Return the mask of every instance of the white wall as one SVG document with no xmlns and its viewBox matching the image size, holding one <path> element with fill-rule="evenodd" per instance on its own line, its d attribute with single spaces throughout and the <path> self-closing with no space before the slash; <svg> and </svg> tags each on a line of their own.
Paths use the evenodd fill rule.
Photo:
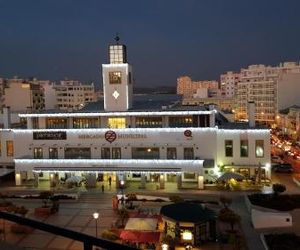
<svg viewBox="0 0 300 250">
<path fill-rule="evenodd" d="M 277 93 L 278 97 L 278 110 L 284 109 L 289 107 L 293 105 L 300 105 L 300 100 L 299 96 L 300 92 L 300 73 L 291 73 L 287 74 L 284 74 L 279 78 L 278 83 L 278 89 Z"/>
<path fill-rule="evenodd" d="M 284 212 L 274 212 L 260 211 L 252 208 L 251 213 L 251 218 L 254 229 L 271 228 L 292 227 L 293 223 L 292 222 L 292 217 L 290 213 Z"/>
</svg>

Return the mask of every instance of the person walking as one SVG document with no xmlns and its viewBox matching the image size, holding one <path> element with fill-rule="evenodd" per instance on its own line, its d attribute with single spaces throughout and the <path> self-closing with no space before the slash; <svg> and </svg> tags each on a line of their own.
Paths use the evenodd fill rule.
<svg viewBox="0 0 300 250">
<path fill-rule="evenodd" d="M 109 186 L 111 186 L 112 179 L 110 175 L 108 179 L 109 183 Z"/>
<path fill-rule="evenodd" d="M 102 193 L 104 193 L 104 185 L 103 183 L 101 187 Z"/>
</svg>

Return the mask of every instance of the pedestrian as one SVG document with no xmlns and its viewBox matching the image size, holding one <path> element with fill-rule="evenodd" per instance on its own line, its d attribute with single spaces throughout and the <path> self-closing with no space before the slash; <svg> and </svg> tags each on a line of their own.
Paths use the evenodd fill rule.
<svg viewBox="0 0 300 250">
<path fill-rule="evenodd" d="M 101 190 L 102 188 L 102 193 L 104 193 L 104 185 L 102 183 Z"/>
<path fill-rule="evenodd" d="M 108 179 L 109 183 L 109 186 L 111 186 L 112 179 L 110 175 Z"/>
</svg>

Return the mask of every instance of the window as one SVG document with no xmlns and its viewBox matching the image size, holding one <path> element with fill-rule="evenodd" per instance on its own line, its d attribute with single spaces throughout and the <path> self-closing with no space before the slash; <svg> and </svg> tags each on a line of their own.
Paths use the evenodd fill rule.
<svg viewBox="0 0 300 250">
<path fill-rule="evenodd" d="M 65 148 L 65 159 L 90 159 L 91 157 L 91 152 L 90 148 Z"/>
<path fill-rule="evenodd" d="M 118 71 L 113 71 L 115 72 L 109 72 L 109 83 L 112 84 L 121 84 L 122 80 L 122 72 Z"/>
<path fill-rule="evenodd" d="M 264 157 L 264 141 L 262 140 L 256 140 L 255 143 L 255 153 L 257 158 L 261 158 Z"/>
<path fill-rule="evenodd" d="M 121 148 L 112 148 L 112 159 L 121 159 Z"/>
<path fill-rule="evenodd" d="M 167 159 L 177 159 L 177 157 L 176 148 L 174 147 L 170 148 L 167 148 Z"/>
<path fill-rule="evenodd" d="M 49 129 L 66 129 L 67 127 L 67 119 L 63 118 L 46 118 L 46 128 Z"/>
<path fill-rule="evenodd" d="M 58 159 L 58 149 L 56 148 L 49 148 L 49 159 Z"/>
<path fill-rule="evenodd" d="M 132 159 L 160 159 L 159 148 L 132 148 Z"/>
<path fill-rule="evenodd" d="M 231 140 L 225 140 L 225 156 L 228 157 L 233 157 L 233 141 Z"/>
<path fill-rule="evenodd" d="M 184 148 L 184 159 L 194 159 L 194 149 L 192 148 Z"/>
<path fill-rule="evenodd" d="M 185 117 L 169 117 L 169 126 L 172 127 L 192 127 L 193 125 L 193 120 L 192 116 L 189 116 Z"/>
<path fill-rule="evenodd" d="M 248 157 L 248 140 L 241 140 L 240 143 L 240 156 L 243 157 Z"/>
<path fill-rule="evenodd" d="M 162 117 L 136 117 L 136 126 L 137 128 L 141 128 L 158 127 L 162 127 Z"/>
<path fill-rule="evenodd" d="M 126 128 L 126 118 L 108 118 L 108 128 Z"/>
<path fill-rule="evenodd" d="M 7 156 L 9 157 L 14 156 L 14 148 L 13 141 L 9 140 L 11 141 L 6 141 Z"/>
<path fill-rule="evenodd" d="M 101 158 L 104 159 L 110 159 L 110 148 L 101 148 Z"/>
<path fill-rule="evenodd" d="M 43 157 L 43 149 L 39 147 L 35 147 L 34 150 L 33 154 L 34 152 L 34 159 L 42 159 Z"/>
<path fill-rule="evenodd" d="M 98 128 L 99 126 L 99 119 L 97 118 L 73 118 L 73 128 Z"/>
</svg>

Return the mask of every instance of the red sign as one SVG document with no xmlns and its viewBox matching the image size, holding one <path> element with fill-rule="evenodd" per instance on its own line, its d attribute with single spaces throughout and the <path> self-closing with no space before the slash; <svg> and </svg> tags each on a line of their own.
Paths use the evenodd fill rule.
<svg viewBox="0 0 300 250">
<path fill-rule="evenodd" d="M 192 131 L 190 130 L 185 130 L 184 133 L 185 136 L 188 137 L 192 137 Z"/>
<path fill-rule="evenodd" d="M 107 131 L 105 134 L 105 138 L 108 142 L 112 143 L 114 140 L 115 142 L 115 140 L 117 136 L 115 132 L 111 130 Z"/>
</svg>

